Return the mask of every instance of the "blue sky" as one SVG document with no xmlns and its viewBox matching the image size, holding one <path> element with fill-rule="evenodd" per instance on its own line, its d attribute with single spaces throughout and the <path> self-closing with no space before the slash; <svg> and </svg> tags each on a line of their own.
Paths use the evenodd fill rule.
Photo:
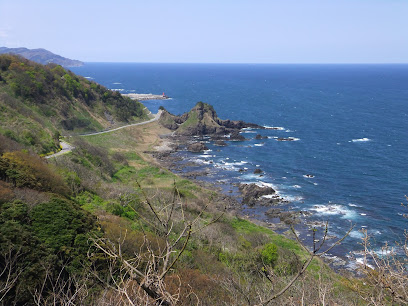
<svg viewBox="0 0 408 306">
<path fill-rule="evenodd" d="M 74 0 L 64 1 L 52 0 L 0 0 L 0 46 L 14 47 L 43 48 L 64 56 L 85 61 L 135 62 L 256 63 L 408 63 L 408 0 L 403 0 L 247 0 L 208 0 L 204 1 L 184 0 L 118 0 L 114 1 Z"/>
</svg>

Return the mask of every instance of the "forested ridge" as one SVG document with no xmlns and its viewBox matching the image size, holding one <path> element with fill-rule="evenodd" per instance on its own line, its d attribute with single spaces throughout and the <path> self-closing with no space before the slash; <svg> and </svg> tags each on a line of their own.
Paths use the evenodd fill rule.
<svg viewBox="0 0 408 306">
<path fill-rule="evenodd" d="M 235 206 L 231 207 L 225 196 L 175 175 L 155 162 L 148 153 L 160 140 L 158 132 L 170 132 L 153 122 L 148 126 L 136 126 L 101 135 L 85 137 L 73 136 L 68 139 L 74 148 L 71 153 L 48 159 L 39 156 L 57 148 L 60 133 L 88 131 L 106 127 L 113 121 L 129 122 L 145 116 L 142 105 L 55 65 L 42 66 L 14 56 L 0 56 L 0 259 L 0 304 L 7 305 L 316 305 L 399 305 L 408 302 L 406 262 L 397 260 L 391 265 L 392 256 L 381 258 L 370 252 L 368 238 L 363 250 L 378 261 L 377 269 L 362 267 L 358 278 L 349 273 L 336 273 L 319 257 L 342 241 L 325 239 L 330 228 L 312 228 L 313 249 L 304 247 L 293 231 L 291 240 L 240 216 Z M 318 231 L 322 232 L 322 240 L 314 239 Z"/>
<path fill-rule="evenodd" d="M 59 135 L 76 134 L 82 132 L 96 131 L 101 130 L 110 126 L 142 119 L 146 117 L 143 105 L 82 77 L 78 76 L 56 64 L 41 65 L 14 55 L 0 55 L 0 133 L 25 145 L 30 147 L 38 153 L 48 153 L 58 149 L 58 139 Z"/>
</svg>

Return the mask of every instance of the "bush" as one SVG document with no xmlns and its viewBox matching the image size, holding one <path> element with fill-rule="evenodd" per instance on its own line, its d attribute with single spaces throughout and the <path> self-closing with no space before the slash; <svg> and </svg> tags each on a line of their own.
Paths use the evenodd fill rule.
<svg viewBox="0 0 408 306">
<path fill-rule="evenodd" d="M 40 204 L 34 207 L 31 213 L 32 225 L 33 230 L 37 237 L 47 245 L 56 251 L 64 251 L 68 253 L 73 246 L 77 235 L 86 233 L 92 230 L 95 220 L 79 208 L 75 207 L 70 201 L 55 198 L 48 202 Z"/>
<path fill-rule="evenodd" d="M 273 266 L 277 260 L 278 258 L 278 248 L 275 244 L 271 243 L 267 243 L 269 244 L 264 245 L 260 252 L 262 261 L 265 265 L 269 265 Z"/>
</svg>

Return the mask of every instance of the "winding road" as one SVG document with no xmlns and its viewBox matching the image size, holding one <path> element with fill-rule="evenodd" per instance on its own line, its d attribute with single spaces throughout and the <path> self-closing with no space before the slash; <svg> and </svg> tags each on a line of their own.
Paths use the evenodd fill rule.
<svg viewBox="0 0 408 306">
<path fill-rule="evenodd" d="M 162 112 L 162 110 L 159 110 L 157 114 L 154 115 L 154 118 L 150 119 L 150 120 L 132 124 L 127 125 L 123 126 L 113 129 L 105 130 L 103 131 L 84 134 L 78 135 L 82 137 L 97 135 L 108 133 L 122 129 L 127 127 L 136 126 L 147 124 L 158 120 L 159 119 Z M 76 147 L 74 147 L 68 143 L 63 141 L 60 142 L 61 147 L 61 151 L 60 151 L 56 153 L 45 157 L 46 159 L 53 158 L 70 152 Z"/>
</svg>

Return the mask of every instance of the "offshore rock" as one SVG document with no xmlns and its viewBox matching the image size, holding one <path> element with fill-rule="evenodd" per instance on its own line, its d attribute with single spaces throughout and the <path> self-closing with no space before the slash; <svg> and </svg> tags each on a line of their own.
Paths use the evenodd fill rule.
<svg viewBox="0 0 408 306">
<path fill-rule="evenodd" d="M 251 206 L 255 205 L 258 199 L 259 200 L 262 196 L 267 195 L 271 195 L 275 193 L 275 190 L 271 187 L 263 186 L 259 186 L 256 184 L 250 183 L 252 184 L 240 184 L 239 186 L 239 190 L 241 191 L 243 198 L 242 203 Z"/>
<path fill-rule="evenodd" d="M 208 148 L 205 144 L 200 142 L 195 142 L 197 143 L 193 143 L 189 145 L 188 144 L 187 150 L 191 152 L 198 153 L 203 151 L 208 150 Z"/>
</svg>

